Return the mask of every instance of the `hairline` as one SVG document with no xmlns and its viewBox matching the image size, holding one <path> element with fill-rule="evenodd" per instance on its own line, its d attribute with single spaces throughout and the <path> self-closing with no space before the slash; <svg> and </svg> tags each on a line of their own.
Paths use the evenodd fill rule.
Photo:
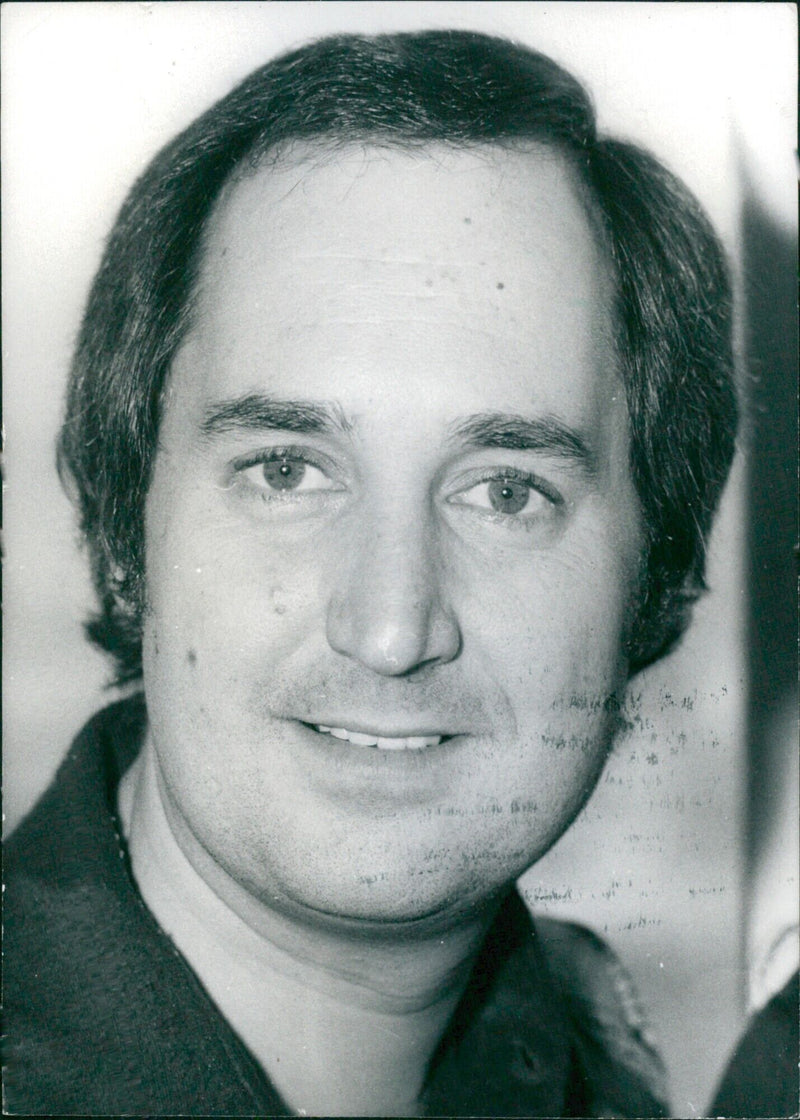
<svg viewBox="0 0 800 1120">
<path fill-rule="evenodd" d="M 225 179 L 207 213 L 187 259 L 190 278 L 189 290 L 180 313 L 172 355 L 160 394 L 159 430 L 164 399 L 170 383 L 175 359 L 193 325 L 202 290 L 202 277 L 216 221 L 232 200 L 239 186 L 266 172 L 306 168 L 312 172 L 333 162 L 344 153 L 360 151 L 366 161 L 382 153 L 389 155 L 399 153 L 435 161 L 437 152 L 468 153 L 485 156 L 487 163 L 495 162 L 504 155 L 525 154 L 551 155 L 560 162 L 588 224 L 601 265 L 607 271 L 612 294 L 609 304 L 609 344 L 615 364 L 612 372 L 623 388 L 626 384 L 625 370 L 627 359 L 620 338 L 620 277 L 602 203 L 581 169 L 574 149 L 559 139 L 510 136 L 471 141 L 443 138 L 421 140 L 387 132 L 357 136 L 340 135 L 333 131 L 311 138 L 287 138 L 269 145 L 254 159 L 250 153 L 244 153 Z M 626 414 L 630 426 L 631 416 L 626 403 Z"/>
</svg>

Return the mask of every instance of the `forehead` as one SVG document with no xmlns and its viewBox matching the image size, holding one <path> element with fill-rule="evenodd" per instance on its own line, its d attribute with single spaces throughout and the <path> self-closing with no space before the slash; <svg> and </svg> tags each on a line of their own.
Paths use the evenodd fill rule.
<svg viewBox="0 0 800 1120">
<path fill-rule="evenodd" d="M 229 390 L 262 387 L 266 376 L 280 381 L 291 371 L 292 395 L 327 396 L 324 383 L 346 363 L 350 373 L 386 384 L 421 371 L 429 388 L 438 374 L 451 391 L 455 378 L 464 402 L 485 395 L 487 379 L 510 390 L 508 406 L 549 407 L 548 390 L 557 387 L 562 407 L 570 397 L 585 404 L 606 388 L 612 372 L 610 268 L 592 227 L 572 171 L 560 155 L 541 146 L 524 151 L 433 147 L 414 152 L 351 146 L 333 151 L 304 148 L 229 185 L 216 207 L 206 233 L 190 346 L 202 352 L 203 362 L 194 364 L 194 377 L 223 370 L 237 381 Z"/>
</svg>

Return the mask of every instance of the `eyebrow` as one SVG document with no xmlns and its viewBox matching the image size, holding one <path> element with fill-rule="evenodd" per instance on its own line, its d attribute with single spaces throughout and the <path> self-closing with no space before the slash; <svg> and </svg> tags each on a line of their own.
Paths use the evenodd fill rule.
<svg viewBox="0 0 800 1120">
<path fill-rule="evenodd" d="M 263 394 L 254 393 L 215 402 L 206 407 L 200 428 L 203 435 L 209 437 L 239 431 L 263 431 L 278 430 L 306 434 L 325 434 L 349 432 L 352 427 L 338 404 L 274 398 Z"/>
<path fill-rule="evenodd" d="M 515 414 L 488 412 L 471 415 L 450 427 L 449 439 L 462 441 L 471 447 L 541 452 L 575 465 L 591 478 L 597 473 L 596 456 L 579 431 L 553 416 L 528 418 Z M 302 434 L 346 434 L 352 432 L 353 425 L 338 402 L 322 403 L 304 400 L 278 399 L 258 392 L 214 402 L 206 407 L 201 425 L 202 435 L 209 437 L 240 431 L 287 431 Z"/>
<path fill-rule="evenodd" d="M 546 415 L 538 418 L 527 418 L 520 415 L 490 412 L 472 415 L 451 428 L 451 438 L 459 439 L 476 448 L 503 449 L 542 452 L 553 457 L 566 461 L 579 468 L 589 477 L 596 475 L 597 471 L 596 455 L 580 432 L 553 416 Z"/>
</svg>

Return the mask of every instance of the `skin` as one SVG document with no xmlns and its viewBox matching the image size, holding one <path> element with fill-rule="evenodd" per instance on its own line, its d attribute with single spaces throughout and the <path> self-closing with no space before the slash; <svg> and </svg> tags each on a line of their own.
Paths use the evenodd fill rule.
<svg viewBox="0 0 800 1120">
<path fill-rule="evenodd" d="M 334 1004 L 363 1012 L 344 1032 L 347 1045 L 373 1046 L 369 1015 L 386 1014 L 411 1025 L 397 1076 L 418 1085 L 500 896 L 566 829 L 598 780 L 614 729 L 604 701 L 624 688 L 625 646 L 642 553 L 639 508 L 628 468 L 628 422 L 611 341 L 612 280 L 568 168 L 549 152 L 428 151 L 422 155 L 354 148 L 327 155 L 309 150 L 227 188 L 209 227 L 191 328 L 173 364 L 146 513 L 148 606 L 144 635 L 144 674 L 150 725 L 146 751 L 122 798 L 134 836 L 134 867 L 152 908 L 207 939 L 208 915 L 220 904 L 218 948 L 248 937 L 271 998 L 292 1007 L 291 982 L 313 987 Z M 324 433 L 266 428 L 264 407 L 241 407 L 256 397 L 324 406 L 334 422 Z M 538 447 L 477 446 L 464 421 L 491 413 L 538 423 Z M 345 743 L 311 729 L 320 724 L 387 736 L 444 735 L 448 740 L 421 750 L 382 750 Z M 376 1098 L 348 1099 L 306 1095 L 312 1107 L 379 1110 Z M 254 1021 L 242 1031 L 272 1074 L 271 1061 Z M 293 485 L 275 490 L 282 462 Z M 343 1020 L 330 1009 L 319 1031 Z M 412 1107 L 388 1093 L 386 1108 Z M 302 1091 L 277 1079 L 289 1099 Z"/>
</svg>

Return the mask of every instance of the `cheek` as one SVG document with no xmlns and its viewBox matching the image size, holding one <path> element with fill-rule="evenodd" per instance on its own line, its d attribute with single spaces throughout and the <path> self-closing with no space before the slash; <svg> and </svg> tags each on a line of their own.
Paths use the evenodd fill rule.
<svg viewBox="0 0 800 1120">
<path fill-rule="evenodd" d="M 557 554 L 533 553 L 522 562 L 488 570 L 462 582 L 461 597 L 473 640 L 482 651 L 483 664 L 495 667 L 498 686 L 515 693 L 516 706 L 535 707 L 569 699 L 572 695 L 613 691 L 626 673 L 621 651 L 629 617 L 631 577 L 626 564 L 620 563 L 614 554 L 560 549 Z"/>
<path fill-rule="evenodd" d="M 320 590 L 314 549 L 291 542 L 270 540 L 265 533 L 255 533 L 225 517 L 211 518 L 202 510 L 178 510 L 163 502 L 171 517 L 152 517 L 148 522 L 147 549 L 147 623 L 158 639 L 159 654 L 168 651 L 172 657 L 184 657 L 187 667 L 198 670 L 210 665 L 224 675 L 244 667 L 250 650 L 261 653 L 272 648 L 276 657 L 286 656 L 303 641 L 319 612 Z"/>
<path fill-rule="evenodd" d="M 558 557 L 530 556 L 524 565 L 503 568 L 502 578 L 484 580 L 480 588 L 463 586 L 464 604 L 471 603 L 465 650 L 470 644 L 482 668 L 481 678 L 495 697 L 495 707 L 508 713 L 509 741 L 496 745 L 496 766 L 489 757 L 480 785 L 485 791 L 494 790 L 504 807 L 504 820 L 518 832 L 529 836 L 540 854 L 564 830 L 595 785 L 616 726 L 612 696 L 624 685 L 626 669 L 620 647 L 627 620 L 628 579 L 625 570 L 596 556 L 594 560 L 560 551 Z"/>
</svg>

